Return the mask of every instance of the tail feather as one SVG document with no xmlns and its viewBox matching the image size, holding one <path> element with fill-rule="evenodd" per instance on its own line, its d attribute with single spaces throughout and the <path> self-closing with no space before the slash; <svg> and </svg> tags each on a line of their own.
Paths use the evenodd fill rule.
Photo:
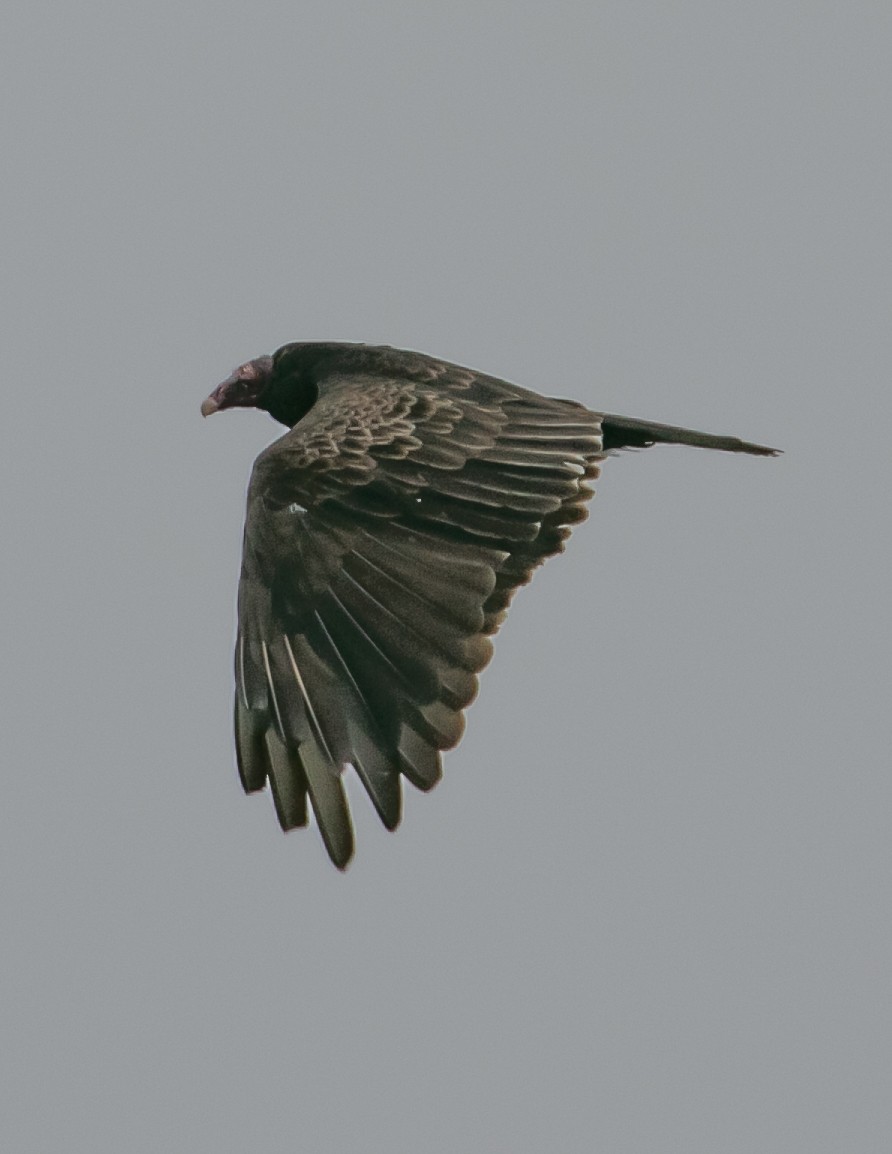
<svg viewBox="0 0 892 1154">
<path fill-rule="evenodd" d="M 679 427 L 605 414 L 602 418 L 603 448 L 605 452 L 616 449 L 649 447 L 657 443 L 674 443 L 719 450 L 766 456 L 777 456 L 780 450 L 744 441 L 736 437 L 720 436 Z"/>
</svg>

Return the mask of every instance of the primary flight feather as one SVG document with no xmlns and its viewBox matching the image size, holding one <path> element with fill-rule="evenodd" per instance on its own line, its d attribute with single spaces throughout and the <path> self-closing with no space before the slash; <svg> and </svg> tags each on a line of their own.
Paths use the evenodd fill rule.
<svg viewBox="0 0 892 1154">
<path fill-rule="evenodd" d="M 247 793 L 269 786 L 282 829 L 306 825 L 311 806 L 331 860 L 343 870 L 353 854 L 353 830 L 342 774 L 353 765 L 386 827 L 394 830 L 401 816 L 401 776 L 426 791 L 441 777 L 441 753 L 460 741 L 464 718 L 513 595 L 545 559 L 562 550 L 573 526 L 583 520 L 603 458 L 614 450 L 665 442 L 770 456 L 777 450 L 731 438 L 593 412 L 576 402 L 545 397 L 493 377 L 418 353 L 385 347 L 332 343 L 293 343 L 242 365 L 202 403 L 203 415 L 233 407 L 263 408 L 290 430 L 261 453 L 254 464 L 247 500 L 235 660 L 235 741 L 240 778 Z"/>
</svg>

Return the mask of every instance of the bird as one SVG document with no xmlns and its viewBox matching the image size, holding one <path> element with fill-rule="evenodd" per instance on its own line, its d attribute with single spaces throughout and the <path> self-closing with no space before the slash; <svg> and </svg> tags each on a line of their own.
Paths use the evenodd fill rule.
<svg viewBox="0 0 892 1154">
<path fill-rule="evenodd" d="M 770 457 L 779 450 L 730 437 L 592 411 L 576 401 L 553 398 L 433 356 L 387 346 L 334 342 L 294 342 L 242 364 L 202 402 L 202 416 L 244 406 L 264 410 L 288 430 L 256 457 L 248 489 L 238 596 L 234 720 L 236 763 L 246 794 L 269 787 L 281 830 L 307 826 L 312 813 L 331 861 L 343 871 L 354 854 L 354 832 L 343 775 L 352 765 L 386 829 L 395 830 L 402 817 L 402 779 L 427 792 L 442 778 L 442 754 L 458 745 L 471 702 L 514 594 L 546 559 L 562 551 L 571 532 L 585 517 L 604 459 L 620 450 L 670 443 Z"/>
</svg>

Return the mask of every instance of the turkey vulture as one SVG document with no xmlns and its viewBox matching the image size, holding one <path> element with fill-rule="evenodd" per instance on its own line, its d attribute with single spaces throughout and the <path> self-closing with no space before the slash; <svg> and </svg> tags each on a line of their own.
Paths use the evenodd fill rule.
<svg viewBox="0 0 892 1154">
<path fill-rule="evenodd" d="M 293 343 L 243 364 L 203 402 L 202 415 L 237 406 L 262 408 L 289 430 L 257 457 L 248 490 L 235 657 L 235 738 L 239 773 L 246 793 L 263 789 L 268 780 L 282 830 L 308 824 L 308 798 L 330 858 L 342 870 L 353 854 L 353 830 L 342 774 L 352 764 L 385 826 L 392 831 L 401 819 L 401 777 L 428 791 L 441 777 L 441 752 L 456 746 L 464 730 L 463 712 L 477 693 L 477 676 L 493 655 L 492 637 L 501 626 L 514 593 L 546 558 L 561 551 L 573 527 L 583 519 L 602 460 L 615 450 L 663 442 L 771 456 L 776 450 L 730 438 L 589 411 L 577 402 L 545 397 L 496 378 L 419 353 L 363 344 Z"/>
</svg>

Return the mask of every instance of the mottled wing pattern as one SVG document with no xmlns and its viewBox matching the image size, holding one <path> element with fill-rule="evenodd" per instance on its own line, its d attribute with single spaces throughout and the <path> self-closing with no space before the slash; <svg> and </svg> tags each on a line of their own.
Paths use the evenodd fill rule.
<svg viewBox="0 0 892 1154">
<path fill-rule="evenodd" d="M 424 359 L 429 382 L 392 375 L 348 376 L 327 380 L 312 411 L 257 459 L 250 487 L 239 598 L 239 629 L 236 653 L 236 736 L 240 773 L 247 792 L 270 784 L 282 828 L 307 824 L 309 799 L 331 859 L 343 869 L 353 852 L 353 832 L 341 773 L 352 763 L 386 827 L 393 829 L 401 819 L 401 774 L 422 790 L 431 788 L 441 776 L 441 753 L 460 741 L 464 710 L 476 694 L 477 676 L 492 656 L 492 641 L 515 591 L 547 557 L 561 550 L 572 526 L 583 519 L 602 452 L 600 419 L 576 403 L 545 398 L 491 378 Z"/>
</svg>

